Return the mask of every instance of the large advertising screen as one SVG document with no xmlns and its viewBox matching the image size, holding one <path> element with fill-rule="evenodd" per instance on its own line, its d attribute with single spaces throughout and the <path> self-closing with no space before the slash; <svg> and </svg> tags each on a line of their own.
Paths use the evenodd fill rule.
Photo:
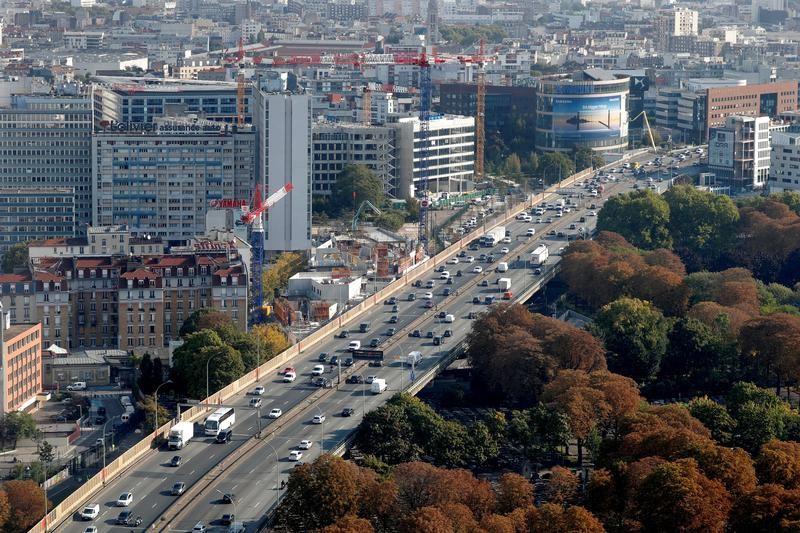
<svg viewBox="0 0 800 533">
<path fill-rule="evenodd" d="M 612 96 L 598 96 L 581 98 L 561 97 L 554 97 L 552 106 L 553 118 L 553 131 L 556 139 L 578 142 L 611 138 L 627 137 L 628 119 L 623 95 Z"/>
</svg>

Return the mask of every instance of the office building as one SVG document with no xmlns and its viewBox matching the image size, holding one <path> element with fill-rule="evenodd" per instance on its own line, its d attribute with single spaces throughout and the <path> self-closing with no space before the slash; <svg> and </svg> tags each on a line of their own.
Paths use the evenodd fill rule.
<svg viewBox="0 0 800 533">
<path fill-rule="evenodd" d="M 764 188 L 767 183 L 770 167 L 770 119 L 766 117 L 756 117 L 732 116 L 727 118 L 725 126 L 711 129 L 709 134 L 708 151 L 708 170 L 715 174 L 717 185 L 729 187 L 732 192 L 750 191 Z"/>
<path fill-rule="evenodd" d="M 29 323 L 12 325 L 8 319 L 7 315 L 2 315 L 0 321 L 0 414 L 4 415 L 14 411 L 24 411 L 33 407 L 36 401 L 36 396 L 42 389 L 42 350 L 41 327 L 38 323 Z"/>
<path fill-rule="evenodd" d="M 494 85 L 487 85 L 485 100 L 485 127 L 487 132 L 498 131 L 502 134 L 508 130 L 515 120 L 524 117 L 533 125 L 536 106 L 535 88 L 531 87 Z M 462 83 L 444 82 L 439 85 L 440 96 L 439 111 L 446 114 L 468 116 L 476 116 L 477 85 L 473 83 Z"/>
<path fill-rule="evenodd" d="M 5 188 L 0 187 L 0 254 L 14 243 L 23 242 L 51 237 L 72 237 L 76 232 L 75 214 L 75 196 L 73 188 L 45 187 Z"/>
<path fill-rule="evenodd" d="M 93 92 L 95 127 L 107 127 L 109 123 L 149 123 L 160 117 L 170 116 L 181 117 L 192 115 L 202 119 L 232 123 L 237 123 L 237 84 L 233 82 L 208 83 L 189 80 L 153 80 L 146 85 L 133 82 L 124 78 L 98 77 L 104 81 L 104 85 L 96 85 Z M 251 106 L 251 90 L 248 84 L 245 93 L 245 121 L 250 122 Z"/>
<path fill-rule="evenodd" d="M 569 75 L 562 75 L 543 78 L 536 83 L 536 113 L 535 144 L 537 150 L 569 152 L 577 148 L 586 147 L 596 151 L 614 151 L 627 149 L 628 143 L 630 76 L 599 69 L 589 69 Z"/>
<path fill-rule="evenodd" d="M 206 233 L 206 213 L 211 202 L 224 199 L 249 201 L 255 184 L 257 137 L 251 126 L 239 128 L 220 122 L 156 118 L 154 122 L 138 125 L 134 123 L 115 123 L 107 129 L 99 127 L 92 140 L 92 169 L 95 204 L 93 226 L 127 225 L 136 235 L 156 237 L 172 245 L 181 244 Z"/>
<path fill-rule="evenodd" d="M 309 249 L 311 242 L 312 149 L 312 98 L 305 94 L 271 93 L 257 88 L 255 92 L 253 122 L 258 134 L 258 162 L 257 179 L 266 195 L 276 191 L 290 181 L 294 187 L 288 196 L 270 208 L 265 215 L 265 251 L 272 252 Z"/>
<path fill-rule="evenodd" d="M 0 255 L 16 242 L 47 237 L 52 228 L 53 235 L 71 235 L 73 231 L 81 232 L 91 221 L 91 99 L 83 97 L 33 96 L 12 96 L 10 107 L 0 109 L 0 185 L 5 191 L 16 190 L 7 200 L 15 200 L 24 215 L 18 218 L 13 215 L 14 205 L 0 206 Z M 32 209 L 39 219 L 30 221 Z M 43 189 L 49 190 L 46 195 L 40 194 Z"/>
<path fill-rule="evenodd" d="M 800 192 L 800 133 L 780 132 L 773 132 L 771 140 L 771 155 L 768 187 L 770 193 L 791 192 Z"/>
<path fill-rule="evenodd" d="M 661 50 L 668 50 L 674 37 L 694 37 L 698 36 L 699 12 L 683 7 L 675 7 L 668 10 L 664 10 L 658 13 L 654 19 L 654 23 L 657 41 Z"/>
<path fill-rule="evenodd" d="M 798 86 L 796 80 L 788 80 L 765 84 L 747 85 L 742 81 L 692 79 L 686 82 L 686 89 L 681 91 L 661 91 L 657 100 L 657 123 L 659 127 L 669 127 L 674 123 L 673 137 L 679 142 L 703 144 L 709 141 L 709 129 L 725 126 L 727 118 L 733 116 L 766 117 L 776 119 L 783 114 L 797 111 L 797 100 Z M 670 119 L 675 116 L 675 122 Z"/>
<path fill-rule="evenodd" d="M 427 176 L 428 190 L 434 193 L 452 193 L 457 194 L 473 189 L 475 152 L 475 117 L 440 115 L 429 121 L 426 155 L 420 120 L 416 117 L 402 117 L 392 126 L 396 128 L 395 149 L 395 158 L 397 190 L 398 198 L 417 195 L 423 176 Z"/>
<path fill-rule="evenodd" d="M 383 181 L 386 194 L 397 198 L 398 190 L 394 148 L 395 128 L 387 126 L 369 126 L 353 123 L 322 123 L 313 125 L 313 194 L 328 196 L 333 190 L 338 176 L 346 164 L 358 164 L 367 166 Z"/>
</svg>

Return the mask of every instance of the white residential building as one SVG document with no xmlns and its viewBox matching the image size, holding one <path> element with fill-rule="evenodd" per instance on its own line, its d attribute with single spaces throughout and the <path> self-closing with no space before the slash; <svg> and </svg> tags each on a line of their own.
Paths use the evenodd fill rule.
<svg viewBox="0 0 800 533">
<path fill-rule="evenodd" d="M 769 177 L 769 193 L 787 192 L 800 192 L 800 133 L 778 132 L 773 132 L 771 142 L 771 155 Z"/>
<path fill-rule="evenodd" d="M 257 179 L 266 195 L 279 189 L 290 181 L 294 187 L 289 195 L 271 208 L 266 215 L 265 226 L 266 231 L 265 250 L 274 252 L 309 249 L 311 245 L 312 144 L 312 97 L 305 94 L 271 93 L 254 87 L 253 122 L 259 134 L 259 158 Z"/>
<path fill-rule="evenodd" d="M 730 187 L 732 192 L 738 192 L 765 188 L 770 168 L 770 117 L 728 116 L 724 127 L 709 129 L 708 160 L 709 171 L 716 174 L 716 184 Z"/>
</svg>

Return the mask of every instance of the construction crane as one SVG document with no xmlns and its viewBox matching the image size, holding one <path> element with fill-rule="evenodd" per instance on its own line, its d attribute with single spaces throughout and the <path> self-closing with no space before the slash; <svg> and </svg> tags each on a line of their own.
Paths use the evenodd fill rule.
<svg viewBox="0 0 800 533">
<path fill-rule="evenodd" d="M 628 122 L 635 122 L 638 118 L 643 116 L 644 120 L 647 130 L 650 142 L 654 153 L 658 152 L 657 151 L 648 118 L 646 112 L 642 111 L 635 117 Z"/>
<path fill-rule="evenodd" d="M 382 214 L 381 210 L 376 207 L 368 200 L 364 200 L 359 207 L 354 216 L 351 223 L 351 231 L 356 232 L 358 224 L 360 218 L 363 214 L 366 208 L 371 209 L 375 214 L 379 216 Z"/>
<path fill-rule="evenodd" d="M 261 186 L 256 184 L 251 208 L 243 207 L 244 212 L 241 218 L 242 222 L 250 226 L 251 264 L 252 309 L 250 323 L 255 325 L 264 321 L 263 305 L 264 301 L 263 282 L 263 272 L 265 233 L 264 227 L 263 214 L 276 203 L 289 194 L 294 187 L 290 181 L 277 191 L 264 200 L 262 200 Z"/>
<path fill-rule="evenodd" d="M 364 87 L 362 93 L 362 121 L 364 126 L 371 126 L 371 91 L 368 87 Z"/>
<path fill-rule="evenodd" d="M 484 64 L 485 50 L 485 42 L 481 38 L 478 55 L 475 59 L 478 66 L 477 77 L 476 111 L 475 122 L 475 165 L 474 178 L 476 182 L 481 181 L 484 176 L 485 170 L 484 164 L 485 160 L 485 110 L 486 88 Z"/>
</svg>

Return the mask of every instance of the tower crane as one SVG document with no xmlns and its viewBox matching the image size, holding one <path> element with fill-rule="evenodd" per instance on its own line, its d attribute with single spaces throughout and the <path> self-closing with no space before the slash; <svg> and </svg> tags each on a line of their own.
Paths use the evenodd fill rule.
<svg viewBox="0 0 800 533">
<path fill-rule="evenodd" d="M 635 122 L 640 116 L 644 116 L 644 121 L 646 126 L 650 142 L 654 153 L 658 152 L 657 151 L 648 118 L 646 112 L 642 111 L 635 117 L 628 122 Z"/>
<path fill-rule="evenodd" d="M 292 182 L 288 182 L 281 188 L 262 201 L 261 186 L 257 184 L 254 192 L 252 206 L 242 208 L 244 212 L 241 218 L 242 222 L 251 227 L 250 237 L 251 253 L 251 275 L 252 301 L 251 324 L 263 323 L 263 304 L 264 300 L 263 283 L 264 239 L 265 235 L 263 215 L 267 210 L 290 193 L 293 188 Z"/>
<path fill-rule="evenodd" d="M 484 39 L 481 39 L 478 54 L 474 61 L 478 64 L 477 80 L 475 129 L 475 182 L 480 181 L 484 176 L 485 169 L 484 165 L 485 161 L 485 109 L 486 89 L 485 72 L 484 68 L 485 46 Z"/>
</svg>

